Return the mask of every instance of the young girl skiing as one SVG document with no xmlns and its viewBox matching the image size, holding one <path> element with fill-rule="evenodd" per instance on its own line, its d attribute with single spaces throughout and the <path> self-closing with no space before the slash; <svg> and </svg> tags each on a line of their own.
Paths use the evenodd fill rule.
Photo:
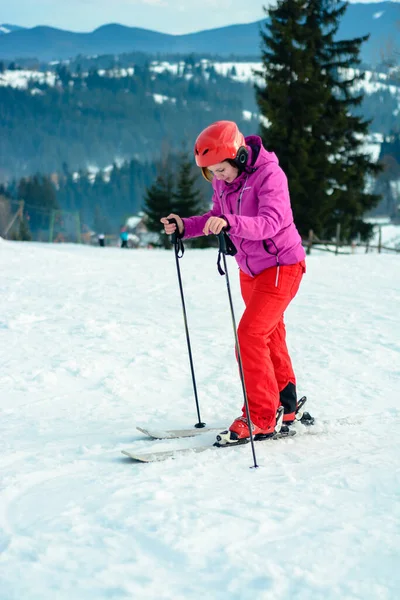
<svg viewBox="0 0 400 600">
<path fill-rule="evenodd" d="M 294 421 L 297 405 L 296 380 L 286 343 L 286 335 L 283 315 L 287 307 L 296 294 L 305 270 L 305 255 L 300 236 L 294 224 L 286 176 L 280 167 L 276 155 L 264 149 L 260 136 L 244 137 L 233 121 L 218 121 L 205 128 L 197 138 L 194 149 L 195 160 L 203 175 L 213 186 L 212 209 L 204 215 L 184 218 L 173 213 L 161 219 L 166 233 L 170 236 L 176 229 L 175 223 L 169 223 L 169 219 L 176 219 L 180 237 L 186 238 L 219 233 L 225 230 L 237 249 L 236 259 L 240 269 L 240 283 L 245 309 L 238 327 L 238 338 L 253 435 L 267 435 L 274 432 L 279 405 L 284 407 L 284 422 Z M 223 439 L 224 443 L 234 443 L 251 436 L 244 406 L 241 416 L 235 419 Z"/>
</svg>

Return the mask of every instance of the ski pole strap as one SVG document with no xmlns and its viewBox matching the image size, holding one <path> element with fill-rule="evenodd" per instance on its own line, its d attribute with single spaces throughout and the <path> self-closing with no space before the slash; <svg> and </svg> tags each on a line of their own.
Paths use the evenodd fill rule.
<svg viewBox="0 0 400 600">
<path fill-rule="evenodd" d="M 176 219 L 172 218 L 173 219 L 168 219 L 169 224 L 173 224 L 173 222 L 176 226 L 176 230 L 171 236 L 171 242 L 174 246 L 175 253 L 177 257 L 177 258 L 181 258 L 183 256 L 184 252 L 184 247 L 182 239 L 179 237 L 178 232 L 179 232 L 178 225 Z"/>
<path fill-rule="evenodd" d="M 222 255 L 229 255 L 233 256 L 237 253 L 237 249 L 230 238 L 223 229 L 217 236 L 219 244 L 219 247 L 217 263 L 218 271 L 221 275 L 225 275 L 225 271 L 221 268 L 221 259 Z"/>
</svg>

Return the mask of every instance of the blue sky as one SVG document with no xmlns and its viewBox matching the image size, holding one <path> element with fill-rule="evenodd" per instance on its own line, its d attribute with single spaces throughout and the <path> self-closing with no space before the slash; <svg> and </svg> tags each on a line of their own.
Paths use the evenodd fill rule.
<svg viewBox="0 0 400 600">
<path fill-rule="evenodd" d="M 75 31 L 90 31 L 104 24 L 114 22 L 130 26 L 135 26 L 173 34 L 186 33 L 238 23 L 248 23 L 264 17 L 263 6 L 269 4 L 270 0 L 77 0 L 0 0 L 0 23 L 9 23 L 29 27 L 40 25 L 47 25 Z"/>
</svg>

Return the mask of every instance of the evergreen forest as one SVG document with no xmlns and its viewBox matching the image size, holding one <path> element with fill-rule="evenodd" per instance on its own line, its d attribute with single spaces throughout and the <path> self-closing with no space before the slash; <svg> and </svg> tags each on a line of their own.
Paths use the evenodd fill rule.
<svg viewBox="0 0 400 600">
<path fill-rule="evenodd" d="M 363 221 L 363 215 L 379 213 L 379 206 L 393 217 L 398 209 L 392 183 L 400 178 L 398 99 L 387 87 L 376 85 L 372 94 L 363 90 L 364 72 L 359 56 L 367 37 L 335 42 L 335 33 L 346 10 L 346 4 L 327 3 L 323 0 L 278 0 L 276 7 L 265 11 L 269 21 L 260 35 L 261 55 L 252 59 L 262 64 L 263 70 L 254 73 L 256 83 L 238 79 L 234 60 L 224 75 L 215 68 L 218 57 L 180 56 L 151 57 L 141 54 L 95 57 L 77 57 L 72 61 L 50 65 L 30 64 L 36 76 L 26 79 L 26 88 L 9 85 L 0 85 L 0 197 L 14 207 L 23 198 L 25 206 L 24 240 L 32 233 L 47 230 L 56 211 L 79 216 L 80 227 L 106 232 L 117 232 L 128 216 L 145 211 L 150 231 L 158 232 L 157 218 L 177 206 L 188 215 L 209 206 L 212 188 L 193 170 L 192 145 L 199 132 L 211 122 L 221 119 L 234 120 L 244 134 L 260 134 L 266 147 L 275 152 L 288 176 L 295 218 L 303 237 L 312 229 L 323 238 L 334 236 L 337 223 L 341 224 L 345 238 L 368 237 L 372 231 Z M 363 143 L 371 133 L 379 134 L 382 141 L 379 166 L 366 154 Z M 27 75 L 20 64 L 0 64 L 0 73 L 14 71 L 15 77 Z M 398 70 L 386 68 L 386 82 L 395 89 L 399 84 Z M 382 73 L 374 76 L 371 81 L 381 81 Z"/>
</svg>

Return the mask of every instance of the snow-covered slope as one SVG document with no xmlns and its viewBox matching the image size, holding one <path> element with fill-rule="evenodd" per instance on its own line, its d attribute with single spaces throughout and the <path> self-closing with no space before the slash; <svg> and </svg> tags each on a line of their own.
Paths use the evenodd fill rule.
<svg viewBox="0 0 400 600">
<path fill-rule="evenodd" d="M 288 340 L 298 378 L 299 393 L 309 395 L 309 409 L 317 418 L 331 421 L 324 434 L 300 435 L 295 439 L 256 444 L 259 469 L 253 469 L 250 447 L 207 452 L 151 465 L 137 465 L 122 457 L 121 448 L 132 447 L 141 450 L 190 446 L 194 441 L 149 442 L 134 429 L 138 424 L 159 427 L 192 426 L 196 418 L 173 252 L 1 242 L 0 256 L 0 560 L 1 600 L 105 600 L 109 598 L 159 600 L 233 599 L 282 600 L 394 600 L 398 597 L 400 546 L 400 475 L 398 464 L 400 449 L 400 300 L 399 255 L 359 254 L 339 257 L 312 252 L 302 287 L 286 316 Z M 209 425 L 227 425 L 241 412 L 241 391 L 233 349 L 233 336 L 225 279 L 217 274 L 215 250 L 187 250 L 181 263 L 202 417 Z M 237 321 L 242 310 L 234 259 L 228 259 Z M 337 416 L 348 418 L 336 426 Z"/>
</svg>

